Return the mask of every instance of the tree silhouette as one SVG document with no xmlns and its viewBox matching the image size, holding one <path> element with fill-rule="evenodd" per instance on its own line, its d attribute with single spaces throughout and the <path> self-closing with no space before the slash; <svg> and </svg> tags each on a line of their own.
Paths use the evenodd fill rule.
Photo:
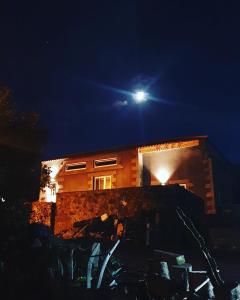
<svg viewBox="0 0 240 300">
<path fill-rule="evenodd" d="M 12 100 L 12 92 L 7 88 L 1 88 L 0 91 L 0 227 L 6 231 L 10 230 L 14 230 L 27 223 L 30 202 L 36 199 L 39 190 L 40 178 L 40 169 L 41 154 L 47 138 L 47 130 L 39 125 L 37 113 L 18 113 Z"/>
</svg>

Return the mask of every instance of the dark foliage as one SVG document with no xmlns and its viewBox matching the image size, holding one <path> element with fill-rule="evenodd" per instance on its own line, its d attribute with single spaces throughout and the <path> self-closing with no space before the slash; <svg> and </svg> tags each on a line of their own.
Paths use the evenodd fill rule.
<svg viewBox="0 0 240 300">
<path fill-rule="evenodd" d="M 27 222 L 29 210 L 29 202 L 36 200 L 37 194 L 39 189 L 40 175 L 40 167 L 41 153 L 46 140 L 47 133 L 46 129 L 40 127 L 38 121 L 38 117 L 36 113 L 20 113 L 16 111 L 12 98 L 11 91 L 6 88 L 1 88 L 0 91 L 0 200 L 0 227 L 6 234 L 19 228 Z"/>
<path fill-rule="evenodd" d="M 51 168 L 44 164 L 43 164 L 41 169 L 40 186 L 41 191 L 42 189 L 43 191 L 45 187 L 53 188 L 52 187 L 51 178 L 50 176 L 51 172 Z"/>
</svg>

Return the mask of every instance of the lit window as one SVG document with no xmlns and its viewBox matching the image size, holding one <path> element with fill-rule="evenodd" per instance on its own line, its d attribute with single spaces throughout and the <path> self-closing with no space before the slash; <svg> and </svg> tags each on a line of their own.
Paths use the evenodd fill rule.
<svg viewBox="0 0 240 300">
<path fill-rule="evenodd" d="M 112 183 L 111 176 L 101 176 L 97 177 L 94 177 L 93 185 L 93 189 L 95 190 L 110 189 L 111 189 L 112 185 Z"/>
<path fill-rule="evenodd" d="M 187 189 L 187 185 L 184 183 L 179 183 L 179 186 L 184 187 L 186 189 Z"/>
<path fill-rule="evenodd" d="M 94 166 L 96 167 L 100 167 L 109 166 L 116 165 L 117 163 L 117 159 L 115 158 L 108 158 L 110 159 L 95 160 L 94 162 Z"/>
<path fill-rule="evenodd" d="M 65 169 L 66 171 L 70 171 L 84 169 L 86 168 L 86 162 L 78 162 L 80 163 L 68 164 L 67 164 Z"/>
</svg>

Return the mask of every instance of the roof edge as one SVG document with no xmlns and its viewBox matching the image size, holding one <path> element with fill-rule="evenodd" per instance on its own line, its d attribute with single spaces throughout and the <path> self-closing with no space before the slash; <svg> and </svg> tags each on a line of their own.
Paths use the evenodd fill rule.
<svg viewBox="0 0 240 300">
<path fill-rule="evenodd" d="M 112 152 L 122 151 L 126 150 L 135 149 L 142 147 L 160 144 L 173 143 L 179 141 L 188 141 L 196 139 L 202 140 L 206 140 L 209 138 L 208 135 L 202 135 L 198 136 L 182 137 L 177 138 L 160 140 L 156 141 L 151 141 L 151 142 L 135 144 L 118 147 L 116 147 L 105 149 L 93 151 L 76 153 L 69 154 L 55 158 L 54 158 L 47 160 L 42 161 L 44 162 L 48 162 L 57 160 L 62 159 L 75 158 L 75 157 L 92 155 L 101 154 Z"/>
</svg>

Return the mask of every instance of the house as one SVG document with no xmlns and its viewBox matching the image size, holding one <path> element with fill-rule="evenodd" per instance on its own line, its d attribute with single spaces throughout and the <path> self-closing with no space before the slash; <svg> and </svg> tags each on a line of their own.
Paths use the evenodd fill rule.
<svg viewBox="0 0 240 300">
<path fill-rule="evenodd" d="M 232 203 L 232 190 L 228 163 L 210 142 L 207 136 L 195 136 L 197 137 L 184 138 L 158 142 L 145 145 L 138 145 L 89 153 L 69 155 L 61 158 L 42 162 L 42 165 L 49 167 L 51 170 L 51 186 L 40 192 L 39 202 L 56 202 L 61 195 L 68 193 L 139 187 L 146 187 L 158 185 L 168 185 L 177 184 L 204 200 L 205 214 L 214 214 L 219 210 L 224 210 Z"/>
</svg>

